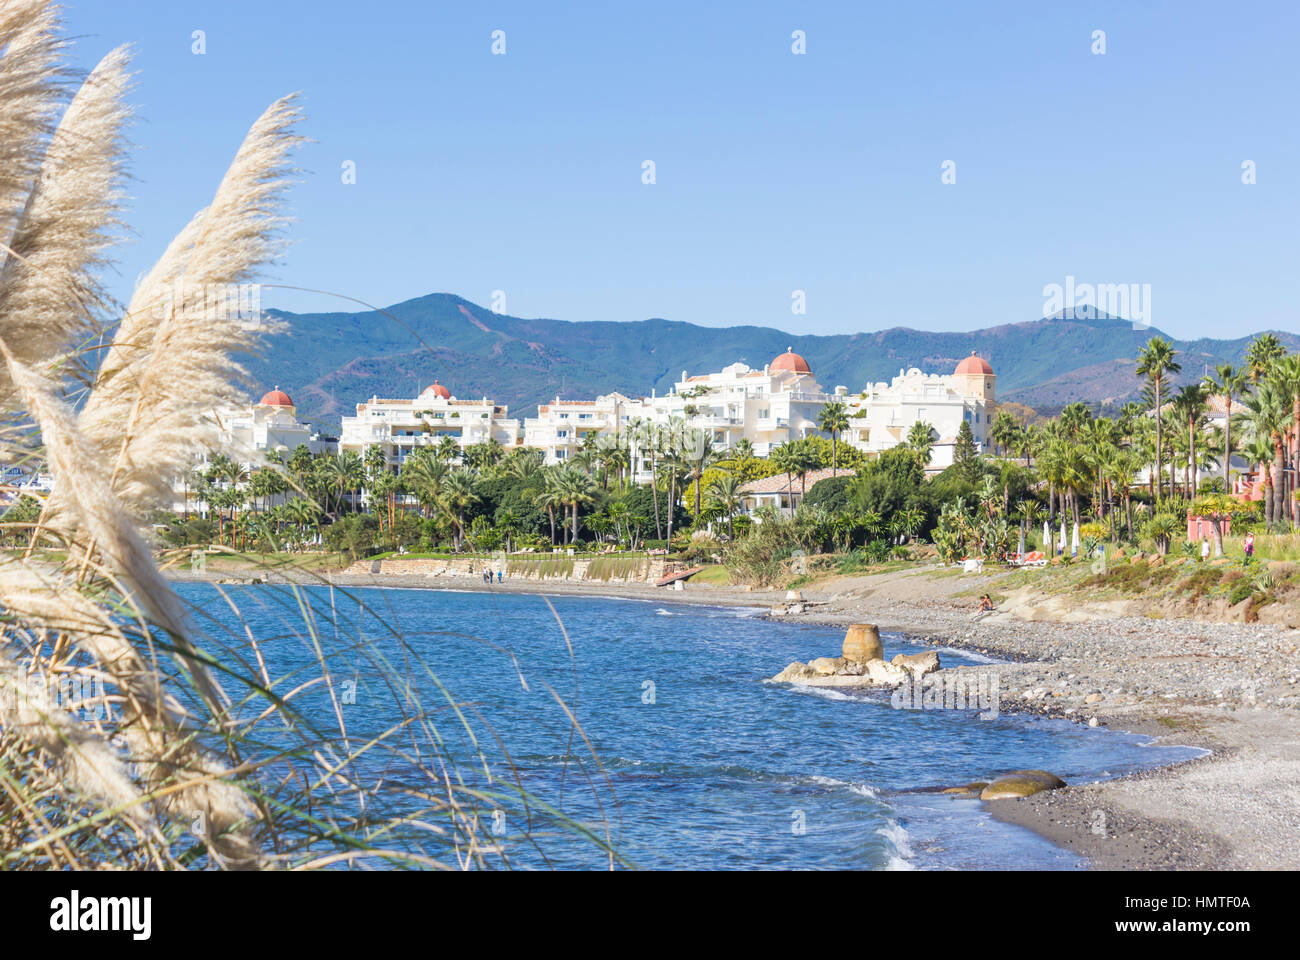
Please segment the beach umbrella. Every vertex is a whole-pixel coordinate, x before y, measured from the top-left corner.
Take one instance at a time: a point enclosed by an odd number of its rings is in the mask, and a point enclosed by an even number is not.
[[[1080,542],[1079,533],[1079,525],[1076,521],[1073,525],[1072,536],[1072,555],[1077,556],[1079,551]]]
[[[1019,539],[1018,543],[1017,554],[1022,557],[1025,553],[1026,544],[1025,541],[1025,533],[1024,524],[1021,522],[1019,532]]]
[[[1060,525],[1058,543],[1058,552],[1063,553],[1066,546],[1066,530],[1064,517],[1062,517]]]
[[[1049,522],[1045,519],[1043,522],[1043,533],[1042,540],[1043,550],[1046,552],[1050,552],[1051,546],[1051,535]]]

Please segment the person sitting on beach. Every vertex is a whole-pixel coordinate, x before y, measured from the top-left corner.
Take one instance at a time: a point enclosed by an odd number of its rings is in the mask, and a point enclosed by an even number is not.
[[[985,594],[980,598],[979,605],[979,613],[988,613],[993,611],[994,607],[989,595]]]

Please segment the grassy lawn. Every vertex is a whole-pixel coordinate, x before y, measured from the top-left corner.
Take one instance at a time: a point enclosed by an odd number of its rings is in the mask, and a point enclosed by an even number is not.
[[[710,564],[689,579],[690,584],[703,584],[715,586],[731,585],[731,576],[726,567],[721,564]]]
[[[345,557],[338,553],[281,553],[261,554],[253,552],[232,553],[224,552],[213,552],[206,555],[205,566],[209,572],[222,570],[246,572],[250,570],[320,572],[340,569],[348,564]],[[191,563],[188,553],[179,553],[180,559],[171,565],[175,569],[189,569]]]

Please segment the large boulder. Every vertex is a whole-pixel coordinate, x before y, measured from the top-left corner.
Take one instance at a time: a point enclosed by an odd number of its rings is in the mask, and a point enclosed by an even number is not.
[[[1018,770],[998,777],[989,783],[980,793],[980,800],[987,800],[1028,797],[1040,792],[1065,787],[1066,783],[1058,777],[1048,772],[1040,770]]]
[[[898,654],[889,662],[893,665],[899,666],[910,672],[913,678],[917,679],[940,669],[940,661],[937,651],[923,651],[925,652],[910,655]]]
[[[844,659],[861,663],[872,660],[883,659],[883,647],[877,627],[872,624],[851,624],[847,631],[842,646],[842,655]]]
[[[807,666],[816,673],[822,675],[833,675],[839,673],[845,665],[846,661],[842,658],[821,657],[810,661]]]

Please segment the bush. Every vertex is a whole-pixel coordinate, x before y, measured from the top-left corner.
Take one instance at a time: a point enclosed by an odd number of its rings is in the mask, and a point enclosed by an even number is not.
[[[800,510],[821,507],[833,513],[847,512],[851,504],[854,486],[857,478],[851,475],[841,475],[820,481],[810,490],[799,506]]]
[[[323,535],[325,546],[330,551],[343,554],[353,563],[376,551],[376,535],[378,531],[378,520],[372,514],[349,514],[326,528]]]

